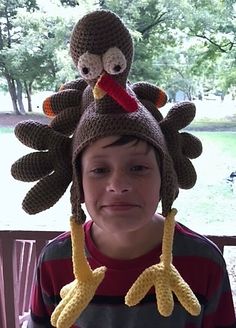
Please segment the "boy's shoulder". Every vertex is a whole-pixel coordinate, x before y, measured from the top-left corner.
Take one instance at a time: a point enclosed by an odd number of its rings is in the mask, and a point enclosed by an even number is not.
[[[43,259],[43,261],[55,260],[61,258],[71,257],[71,236],[70,232],[65,232],[60,234],[55,238],[48,243],[43,249],[41,255]]]
[[[173,250],[173,257],[192,257],[197,258],[208,259],[215,262],[221,266],[224,266],[225,264],[223,257],[220,251],[214,243],[205,236],[194,231],[182,224],[178,222],[176,223]],[[43,261],[71,258],[72,253],[71,240],[71,232],[64,232],[48,243],[44,248],[42,253]],[[87,221],[84,226],[85,235],[89,233],[91,221]]]
[[[206,259],[208,259],[224,266],[225,262],[222,254],[217,246],[209,239],[205,236],[194,231],[184,225],[177,222],[175,232],[175,240],[174,244],[173,253],[176,256],[191,256],[196,258],[200,257]]]
[[[71,258],[72,254],[71,236],[71,232],[67,231],[60,234],[49,242],[44,248],[42,252],[43,261]],[[88,228],[91,224],[90,220],[84,224],[84,228],[85,234],[88,233]]]

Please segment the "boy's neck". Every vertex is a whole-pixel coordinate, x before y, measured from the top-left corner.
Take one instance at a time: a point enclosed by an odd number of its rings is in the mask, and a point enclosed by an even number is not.
[[[148,225],[140,231],[130,232],[126,234],[109,234],[100,229],[94,222],[91,229],[91,236],[95,244],[101,253],[109,257],[114,259],[127,260],[136,258],[146,254],[162,242],[164,223],[164,219],[161,215],[156,214],[150,224]]]

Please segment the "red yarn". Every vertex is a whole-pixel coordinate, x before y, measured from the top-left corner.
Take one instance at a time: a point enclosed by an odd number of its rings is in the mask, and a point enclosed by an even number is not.
[[[122,86],[117,83],[112,78],[109,74],[104,74],[98,82],[98,86],[102,89],[118,103],[128,112],[133,112],[137,111],[138,107],[138,104],[135,98],[128,94],[126,90],[122,88]]]

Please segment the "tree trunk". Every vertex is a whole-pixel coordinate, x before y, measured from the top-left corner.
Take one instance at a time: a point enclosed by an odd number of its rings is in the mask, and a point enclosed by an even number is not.
[[[10,76],[9,74],[5,72],[5,74],[4,74],[7,81],[8,87],[9,92],[11,97],[13,108],[13,112],[14,110],[15,114],[20,115],[21,113],[18,107],[17,101],[17,97],[15,85],[14,81]]]
[[[26,114],[25,111],[25,110],[22,98],[22,93],[23,95],[22,88],[22,82],[21,84],[20,80],[17,79],[16,81],[17,89],[17,98],[19,106],[19,107],[21,114]]]
[[[28,112],[32,113],[33,112],[32,107],[32,101],[31,97],[32,91],[32,83],[29,83],[29,86],[28,86],[26,81],[24,81],[25,93],[26,91],[27,98],[28,108]]]

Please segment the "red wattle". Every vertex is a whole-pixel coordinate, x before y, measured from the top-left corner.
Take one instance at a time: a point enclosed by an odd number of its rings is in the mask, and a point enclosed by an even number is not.
[[[117,83],[113,80],[111,76],[104,74],[98,82],[98,86],[102,89],[118,103],[128,112],[133,112],[137,111],[138,107],[138,104],[135,98],[128,94],[125,89],[124,89]]]

